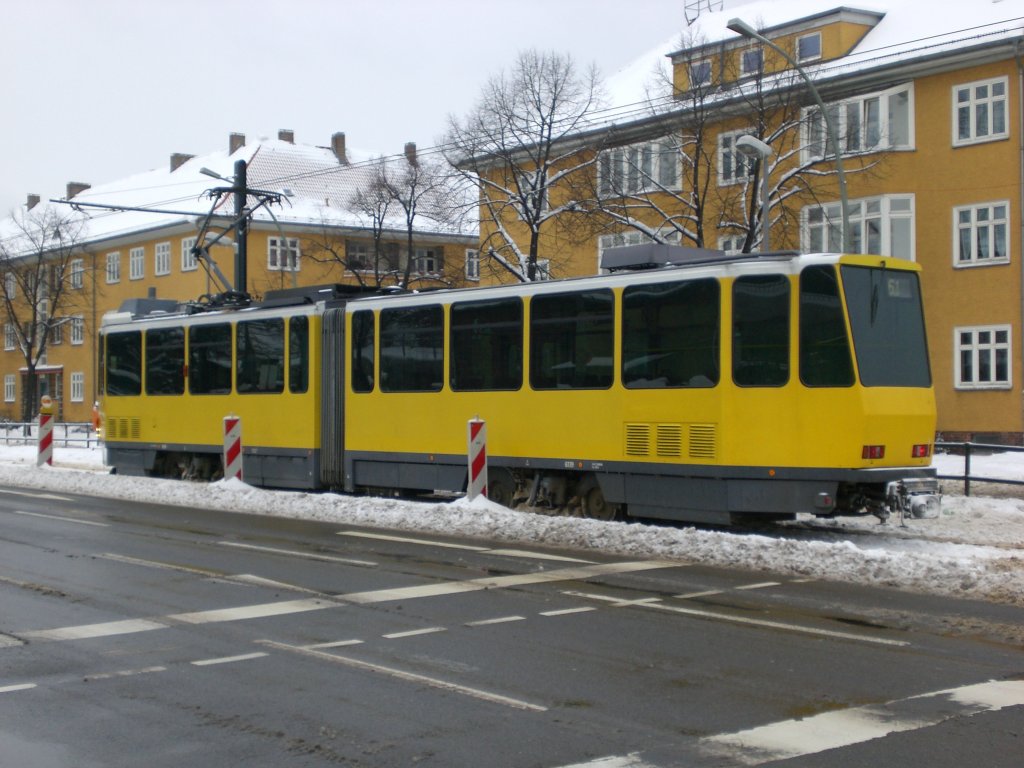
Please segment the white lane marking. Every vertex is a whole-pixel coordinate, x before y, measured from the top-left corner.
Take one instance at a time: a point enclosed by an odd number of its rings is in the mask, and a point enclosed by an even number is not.
[[[676,595],[674,597],[678,599],[689,599],[724,594],[725,590],[708,590],[704,591],[694,592]]]
[[[591,606],[584,606],[582,607],[578,607],[542,612],[538,615],[549,617],[553,617],[588,612],[596,611],[597,609]]]
[[[267,657],[270,654],[263,652],[252,653],[226,657],[221,657],[194,661],[190,662],[191,665],[200,667],[209,666],[232,663],[250,660]]]
[[[603,757],[583,763],[575,763],[571,765],[562,766],[559,768],[657,768],[651,764],[645,762],[640,758],[638,753],[632,753],[628,755]]]
[[[770,581],[766,582],[763,582],[737,586],[732,589],[736,590],[752,590],[778,586],[782,584],[779,582]]]
[[[718,756],[725,756],[744,765],[754,765],[807,755],[885,737],[890,734],[933,726],[953,718],[968,716],[1012,706],[1024,706],[1024,680],[992,681],[929,693],[884,703],[825,713],[797,720],[788,720],[730,734],[723,734],[703,739],[700,744],[704,750]],[[919,704],[912,706],[913,712],[902,711],[901,704],[934,700],[936,710],[923,713]]]
[[[634,605],[672,612],[690,616],[772,629],[776,629],[833,638],[891,646],[902,647],[910,645],[907,641],[895,640],[873,636],[856,634],[818,628],[807,626],[739,616],[704,610],[664,604],[657,598],[653,598],[630,601],[623,601],[611,596],[578,592],[564,592],[576,597],[587,598],[609,603],[613,607],[620,607],[624,605]]]
[[[153,673],[163,672],[168,669],[163,666],[154,666],[135,670],[121,670],[116,672],[99,674],[87,676],[82,678],[84,682],[88,682],[135,676]]]
[[[320,596],[329,599],[329,595],[320,591],[311,589],[250,574],[239,574],[225,577],[228,581],[257,586]]]
[[[404,537],[391,535],[357,531],[339,531],[337,535],[378,540],[401,543],[407,543],[470,551],[475,551],[482,552],[488,549],[484,547],[409,537]]]
[[[27,683],[23,684],[14,684],[0,687],[0,694],[33,689],[37,687],[37,684],[33,683]]]
[[[338,603],[326,600],[314,599],[303,599],[301,600],[284,601],[229,608],[208,610],[170,615],[164,618],[169,622],[179,622],[189,624],[202,624],[227,622],[293,614],[321,610],[338,607]]]
[[[27,491],[20,491],[6,489],[0,490],[0,494],[4,494],[27,497],[35,499],[45,499],[65,501],[70,502],[75,500],[70,497],[60,495],[39,493]]]
[[[468,622],[463,626],[472,627],[479,627],[516,622],[525,620],[524,616],[513,615],[469,622]]]
[[[591,563],[594,561],[542,552],[513,549],[487,549],[482,552],[491,555],[514,557],[530,558],[544,560],[564,562]]]
[[[364,643],[364,641],[359,639],[347,639],[303,646],[301,647],[308,649],[321,649],[359,645]]]
[[[0,633],[0,648],[21,646],[25,642],[19,638]]]
[[[550,553],[507,548],[495,549],[484,547],[412,537],[406,537],[357,531],[339,531],[337,535],[413,544],[470,551],[500,556],[529,558],[554,561],[585,563],[592,563],[593,561]]]
[[[379,566],[376,562],[317,553],[260,546],[235,542],[221,541],[217,545],[273,554],[277,554],[325,562],[332,562],[357,566],[370,567]]]
[[[100,553],[96,557],[116,562],[161,570],[166,570],[209,578],[226,578],[226,573],[198,567],[142,559],[111,553]]]
[[[257,642],[271,648],[288,651],[339,664],[363,671],[377,673],[408,682],[427,685],[431,687],[472,697],[479,700],[523,710],[538,712],[547,712],[547,707],[516,699],[492,692],[466,686],[456,683],[380,665],[348,657],[316,650],[306,646],[294,646],[268,640],[261,640]]]
[[[167,628],[168,624],[157,621],[140,619],[125,620],[84,625],[64,627],[47,630],[32,630],[19,633],[23,639],[60,641],[88,639],[136,633]]]
[[[93,521],[83,520],[62,516],[31,512],[26,511],[14,510],[13,514],[53,520],[70,523],[98,527],[109,527],[109,524]]]
[[[200,624],[236,621],[285,615],[336,608],[347,603],[362,605],[458,594],[493,589],[500,589],[561,581],[582,580],[602,576],[678,567],[677,563],[662,561],[627,561],[589,565],[555,570],[400,588],[377,590],[335,595],[330,599],[304,599],[182,613],[165,616],[159,620],[133,620],[20,632],[19,636],[39,640],[68,640],[124,634],[163,628],[175,623]]]
[[[438,633],[447,631],[446,627],[431,627],[427,628],[392,633],[381,635],[385,639],[398,639],[412,637],[422,635]]]

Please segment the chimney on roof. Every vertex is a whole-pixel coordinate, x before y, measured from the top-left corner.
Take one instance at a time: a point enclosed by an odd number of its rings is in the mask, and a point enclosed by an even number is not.
[[[240,133],[231,133],[229,136],[229,154],[233,154],[238,150],[245,146],[246,142],[245,135]]]
[[[173,172],[195,156],[191,154],[177,153],[173,153],[170,157],[170,172]]]
[[[417,149],[415,142],[407,142],[404,147],[404,151],[407,162],[414,167],[418,166]]]
[[[39,195],[31,193],[27,195],[27,200],[26,204],[27,210],[30,210],[40,203],[41,199]]]
[[[337,132],[332,135],[331,146],[333,152],[340,163],[344,164],[348,164],[348,161],[346,153],[346,138],[344,132]]]
[[[67,183],[66,190],[66,199],[72,199],[82,192],[90,188],[92,185],[85,183],[72,181]]]
[[[289,129],[279,129],[278,134],[278,140],[294,144],[294,131]]]

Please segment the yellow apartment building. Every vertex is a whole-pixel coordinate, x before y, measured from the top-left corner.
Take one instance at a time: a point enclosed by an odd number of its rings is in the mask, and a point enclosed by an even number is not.
[[[634,105],[632,120],[596,123],[572,139],[583,147],[572,160],[581,168],[549,192],[552,207],[572,203],[543,233],[541,258],[550,260],[552,278],[596,273],[605,247],[654,241],[730,251],[759,251],[764,240],[761,164],[768,166],[770,249],[867,252],[920,262],[941,438],[1023,443],[1024,325],[1021,204],[1024,185],[1024,2],[978,2],[953,17],[923,0],[895,0],[865,9],[804,0],[773,0],[703,12],[664,49],[662,98],[639,90],[637,72],[652,69],[648,58],[608,81],[617,103]],[[772,150],[767,159],[740,151],[742,136],[752,136]],[[481,242],[495,230],[482,214]],[[745,35],[737,16],[759,36]],[[521,232],[514,221],[506,221],[506,231]]]
[[[227,150],[200,156],[173,153],[168,166],[97,186],[71,182],[61,202],[42,201],[37,194],[0,224],[0,278],[4,287],[4,346],[0,356],[0,376],[4,384],[0,419],[23,421],[27,387],[34,386],[32,403],[45,394],[55,400],[57,419],[70,422],[89,422],[97,391],[97,333],[104,313],[120,308],[125,301],[149,297],[202,303],[234,286],[235,234],[230,232],[211,245],[234,219],[234,196],[215,192],[232,186],[236,162],[245,160],[248,188],[268,192],[273,204],[259,206],[260,196],[251,193],[247,202],[253,211],[247,238],[247,292],[258,300],[271,290],[332,283],[360,284],[372,289],[404,284],[411,288],[460,285],[476,279],[477,229],[458,220],[408,219],[394,202],[382,213],[382,200],[373,197],[376,175],[386,165],[395,180],[420,163],[413,143],[392,158],[353,158],[342,133],[333,134],[328,146],[298,145],[291,131],[280,131],[277,138],[247,143],[243,134],[230,134]],[[24,348],[30,326],[46,333],[45,352],[35,355],[35,384],[31,385]],[[205,246],[216,269],[209,267],[192,249]],[[429,209],[430,200],[421,200],[421,210]]]

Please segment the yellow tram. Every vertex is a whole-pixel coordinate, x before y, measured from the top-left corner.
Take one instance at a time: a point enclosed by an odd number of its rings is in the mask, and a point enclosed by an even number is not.
[[[771,254],[728,257],[661,246],[619,249],[612,274],[568,280],[474,289],[365,296],[347,294],[339,287],[281,293],[255,307],[189,312],[165,306],[157,315],[139,306],[105,317],[102,333],[108,461],[121,473],[208,477],[219,475],[222,418],[230,413],[242,417],[246,482],[274,487],[410,493],[463,490],[466,485],[466,422],[475,416],[488,422],[489,497],[502,503],[571,511],[605,519],[620,516],[728,523],[738,515],[789,517],[798,512],[888,515],[896,511],[928,516],[938,510],[937,483],[930,465],[935,415],[918,274],[914,263],[876,256]]]

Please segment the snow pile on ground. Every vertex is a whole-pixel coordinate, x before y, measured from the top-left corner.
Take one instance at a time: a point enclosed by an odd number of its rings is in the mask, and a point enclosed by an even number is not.
[[[638,558],[652,558],[741,568],[778,574],[902,588],[915,591],[1024,605],[1024,499],[945,495],[938,519],[880,525],[873,518],[801,519],[792,524],[755,530],[682,528],[555,517],[512,511],[486,501],[420,502],[370,497],[260,490],[235,480],[208,484],[106,475],[100,450],[55,448],[55,467],[36,469],[34,447],[0,448],[0,484],[137,501],[316,520],[337,524],[446,535],[453,533],[519,545],[565,548]],[[972,472],[990,477],[1024,479],[1024,453],[973,458]],[[962,457],[937,457],[941,475],[962,472]]]

